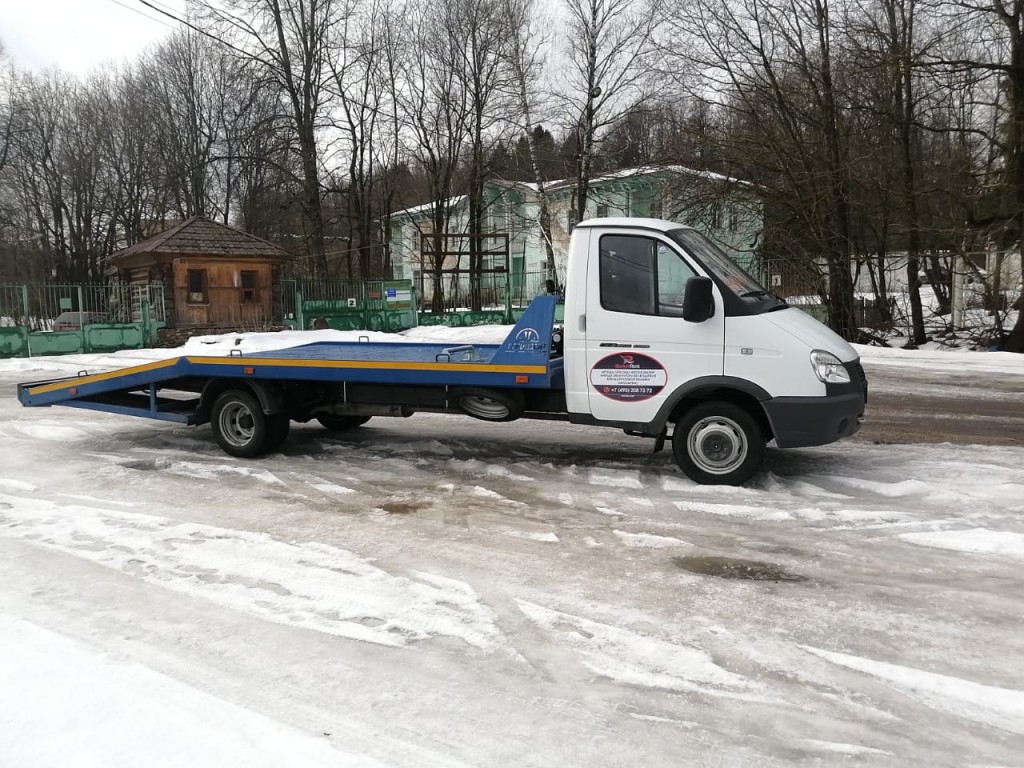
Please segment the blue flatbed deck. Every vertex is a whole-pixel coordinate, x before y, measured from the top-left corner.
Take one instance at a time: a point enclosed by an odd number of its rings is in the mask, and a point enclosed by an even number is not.
[[[556,297],[540,297],[533,302],[501,345],[419,343],[321,342],[247,355],[214,356],[186,355],[114,371],[18,384],[18,397],[24,406],[65,405],[193,424],[197,400],[161,397],[160,389],[172,389],[183,381],[216,378],[286,381],[377,383],[428,386],[465,386],[519,388],[555,388],[563,386],[562,359],[551,355],[551,337]]]

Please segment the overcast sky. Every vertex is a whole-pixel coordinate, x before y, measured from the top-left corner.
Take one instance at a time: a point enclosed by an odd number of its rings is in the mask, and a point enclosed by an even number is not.
[[[93,67],[112,61],[117,62],[133,58],[148,45],[170,33],[176,25],[169,19],[146,7],[136,0],[15,0],[0,0],[0,37],[8,54],[19,66],[39,70],[55,66],[77,75],[85,75]],[[179,15],[183,13],[186,0],[149,0]]]

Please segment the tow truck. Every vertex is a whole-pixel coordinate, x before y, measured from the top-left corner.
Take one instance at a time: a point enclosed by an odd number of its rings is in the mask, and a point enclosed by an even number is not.
[[[314,420],[334,432],[356,429],[374,417],[408,417],[419,411],[461,414],[491,423],[533,418],[620,429],[624,434],[654,439],[657,451],[670,439],[677,466],[700,484],[743,484],[759,470],[769,441],[779,448],[825,445],[858,432],[864,416],[868,385],[856,351],[827,327],[768,292],[703,235],[689,227],[657,219],[603,218],[577,223],[570,240],[564,296],[546,295],[535,298],[500,345],[319,341],[274,351],[222,356],[186,355],[112,371],[18,384],[18,397],[24,406],[62,405],[192,425],[210,424],[217,443],[232,457],[254,458],[276,450],[287,438],[291,423]],[[558,301],[564,301],[563,325],[553,322]]]

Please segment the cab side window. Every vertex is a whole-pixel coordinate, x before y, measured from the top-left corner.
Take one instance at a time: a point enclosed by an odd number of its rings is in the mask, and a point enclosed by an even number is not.
[[[647,238],[630,236],[606,235],[601,237],[599,258],[601,301],[603,307],[608,310],[635,314],[655,314],[654,267],[654,241]]]
[[[658,301],[658,315],[682,316],[683,306],[683,296],[686,283],[692,277],[696,276],[694,270],[674,251],[663,243],[657,243],[656,248],[656,258]]]
[[[674,251],[664,243],[646,237],[617,235],[604,235],[600,241],[599,261],[601,304],[606,310],[634,314],[680,316],[682,312],[682,296],[686,281],[695,274],[688,264]]]

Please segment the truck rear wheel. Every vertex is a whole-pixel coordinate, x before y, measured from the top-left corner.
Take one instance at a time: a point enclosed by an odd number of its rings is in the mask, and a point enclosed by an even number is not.
[[[330,431],[342,432],[351,430],[365,424],[370,420],[371,416],[337,415],[322,414],[315,417],[322,426]]]
[[[676,462],[686,475],[697,483],[711,485],[740,485],[750,479],[760,466],[765,451],[765,440],[762,429],[756,418],[740,406],[724,401],[706,401],[698,404],[683,414],[675,426],[672,441]]]
[[[264,414],[256,397],[251,393],[240,390],[228,390],[217,397],[213,405],[211,415],[211,425],[215,439],[224,451],[230,455],[241,458],[253,458],[262,454],[268,449],[271,435],[268,426],[268,417]]]

